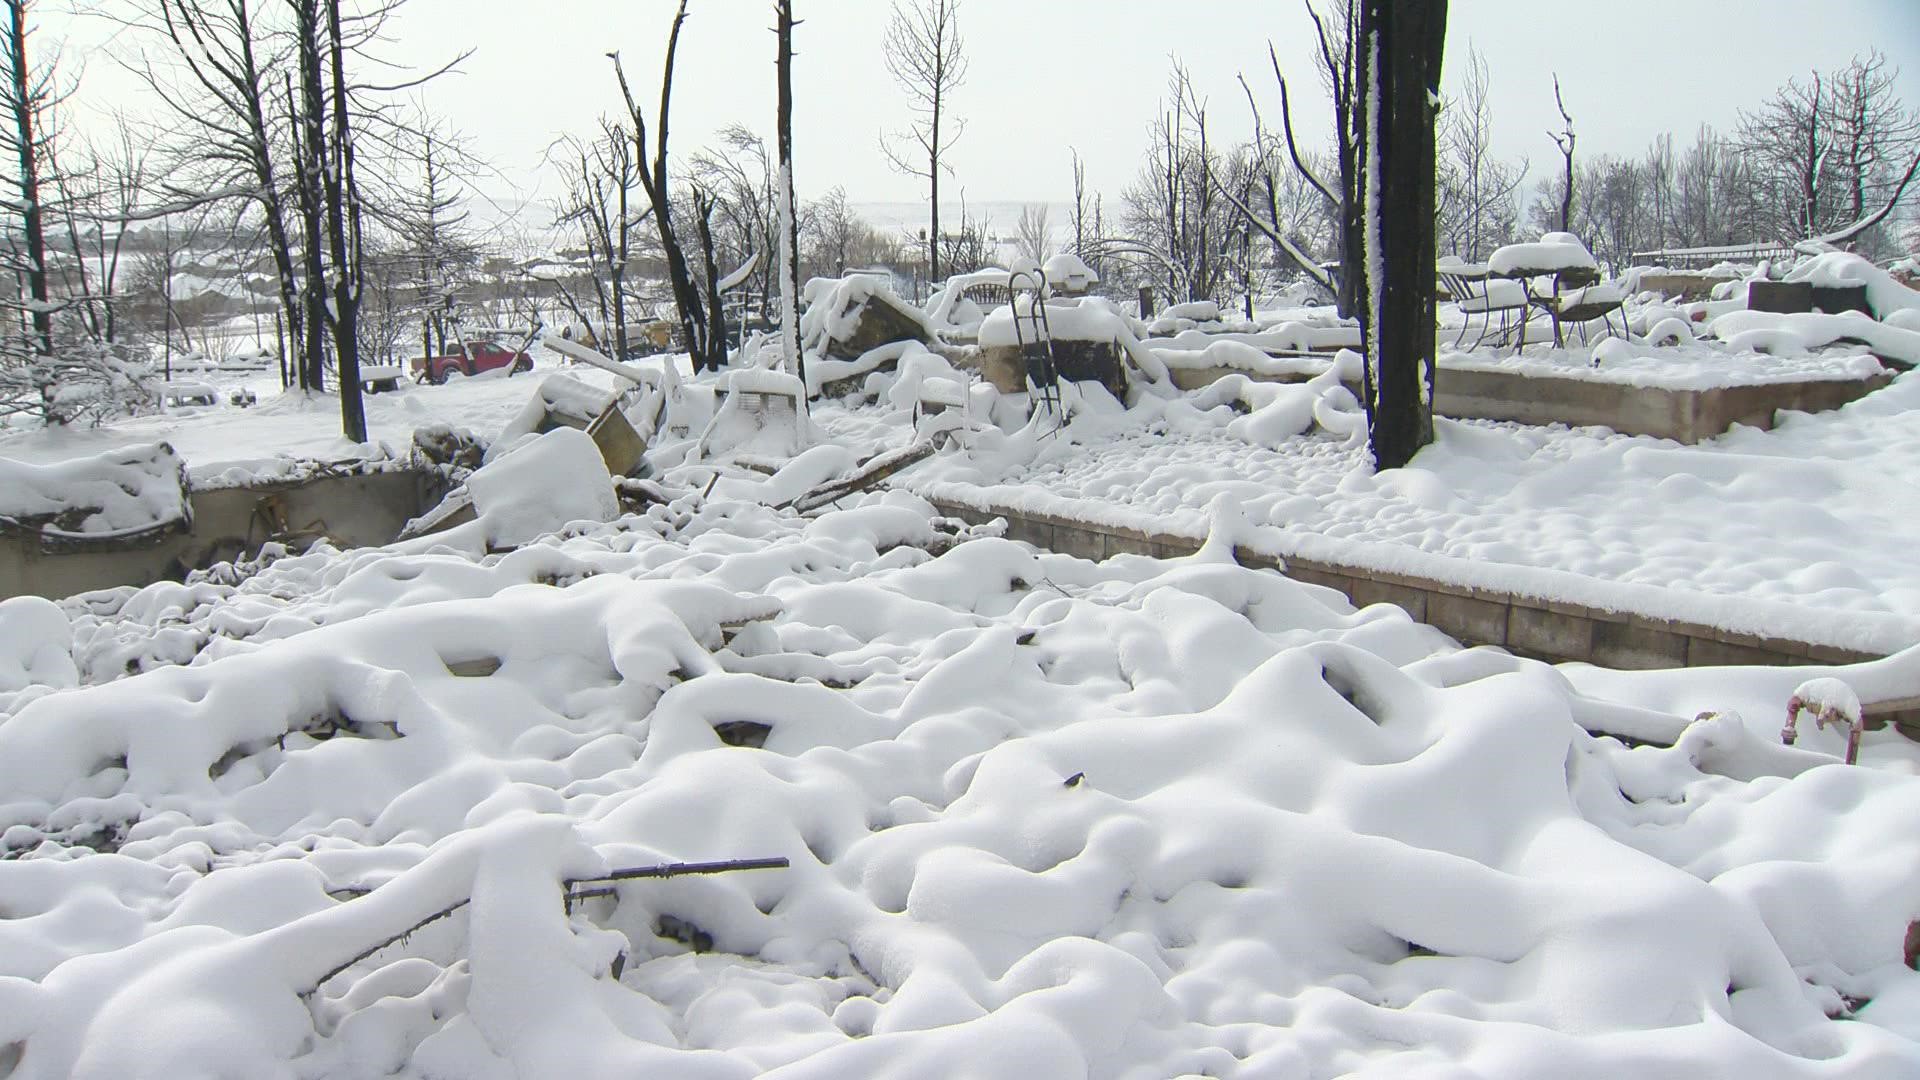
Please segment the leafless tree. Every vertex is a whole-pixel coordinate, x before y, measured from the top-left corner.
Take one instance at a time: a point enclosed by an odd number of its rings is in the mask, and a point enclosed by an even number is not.
[[[837,186],[807,208],[802,223],[805,261],[813,274],[841,277],[849,268],[894,264],[906,256],[898,239],[892,234],[880,231],[861,218],[846,196],[844,189]]]
[[[777,51],[777,86],[776,121],[780,179],[777,195],[779,207],[779,277],[781,285],[781,339],[783,356],[790,369],[805,380],[805,366],[798,335],[800,292],[799,261],[799,222],[794,185],[792,128],[793,98],[792,90],[793,32],[796,22],[793,17],[792,0],[775,0]]]
[[[1354,52],[1379,66],[1358,81],[1366,126],[1365,217],[1369,319],[1361,322],[1367,357],[1363,378],[1371,449],[1378,469],[1401,468],[1433,438],[1432,407],[1435,365],[1435,126],[1446,25],[1446,0],[1367,0],[1356,23]]]
[[[1524,159],[1516,163],[1500,161],[1492,149],[1493,128],[1489,69],[1484,56],[1471,46],[1459,93],[1445,101],[1441,112],[1438,224],[1446,250],[1473,262],[1483,260],[1492,249],[1511,240],[1519,217],[1518,195],[1528,167]]]
[[[1556,105],[1563,122],[1562,131],[1548,133],[1563,157],[1564,168],[1563,181],[1559,191],[1560,205],[1557,228],[1563,232],[1573,228],[1573,207],[1575,199],[1575,156],[1576,136],[1573,119],[1567,112],[1556,72],[1553,77],[1554,93]]]
[[[715,198],[714,232],[717,258],[723,266],[736,267],[754,263],[743,284],[744,289],[759,300],[758,313],[763,316],[774,314],[773,302],[779,289],[774,254],[780,246],[779,182],[775,162],[762,138],[744,125],[732,124],[719,130],[716,143],[691,157],[688,173]]]
[[[461,284],[477,267],[483,250],[466,205],[468,194],[463,176],[478,165],[457,134],[448,132],[443,123],[421,108],[408,125],[410,138],[401,143],[387,169],[398,182],[371,210],[390,237],[378,259],[383,304],[394,301],[396,287],[417,322],[423,356],[442,355],[448,350],[460,301]]]
[[[283,160],[285,120],[275,108],[282,75],[280,50],[269,42],[275,28],[263,18],[267,0],[153,0],[143,11],[144,25],[170,44],[178,63],[177,74],[144,54],[134,70],[183,125],[199,148],[199,177],[182,177],[182,196],[211,202],[225,194],[255,202],[275,267],[282,314],[295,347],[294,366],[300,387],[319,390],[323,379],[321,358],[312,352],[290,218]]]
[[[1134,182],[1123,194],[1125,245],[1103,237],[1101,254],[1143,256],[1156,267],[1170,296],[1183,300],[1214,299],[1226,279],[1221,251],[1232,209],[1222,198],[1224,181],[1215,175],[1223,168],[1221,152],[1209,139],[1206,104],[1196,97],[1188,70],[1176,63],[1169,81],[1169,97],[1150,129],[1148,156]]]
[[[727,353],[725,317],[715,287],[703,292],[695,282],[674,220],[674,190],[669,169],[669,126],[673,74],[679,36],[687,16],[685,0],[680,0],[670,28],[662,75],[657,131],[650,149],[645,113],[634,97],[617,52],[610,53],[627,111],[639,180],[650,201],[652,213],[682,329],[682,336],[696,370],[718,370],[726,365]],[[713,263],[711,221],[715,200],[710,191],[696,187],[692,195],[697,231],[707,256],[706,276],[709,287],[717,283],[717,269]]]
[[[1745,150],[1764,162],[1774,189],[1783,196],[1791,191],[1790,210],[1777,218],[1773,226],[1781,236],[1809,236],[1833,222],[1828,212],[1831,197],[1825,180],[1829,153],[1822,116],[1826,108],[1824,79],[1818,71],[1810,73],[1806,83],[1791,78],[1753,112],[1741,112],[1740,133]]]
[[[1015,242],[1017,251],[1022,255],[1041,264],[1053,254],[1053,233],[1049,209],[1045,204],[1024,204],[1017,220]]]
[[[638,171],[634,162],[634,143],[623,125],[603,118],[601,135],[592,141],[564,140],[558,168],[569,187],[561,205],[560,222],[576,229],[584,242],[590,269],[586,276],[593,292],[593,304],[598,318],[590,318],[579,298],[563,287],[562,299],[584,326],[611,333],[615,356],[625,356],[629,348],[627,275],[633,253],[635,232],[654,211],[651,206],[639,207]]]
[[[964,131],[964,121],[949,114],[952,94],[963,84],[968,66],[958,22],[959,0],[896,0],[885,36],[886,64],[915,118],[907,131],[882,138],[882,149],[897,171],[923,178],[929,182],[930,218],[927,259],[929,281],[941,280],[940,176],[945,156]]]
[[[1909,161],[1920,142],[1920,108],[1908,108],[1894,91],[1901,72],[1881,53],[1874,49],[1832,76],[1828,123],[1832,129],[1831,144],[1838,159],[1836,167],[1845,192],[1846,221],[1859,221],[1890,195],[1903,163]]]
[[[969,212],[963,190],[960,202],[961,216],[959,228],[941,233],[938,246],[941,260],[947,274],[967,273],[985,267],[993,258],[998,241],[989,231],[988,222],[973,218]]]
[[[31,328],[33,347],[43,355],[53,354],[53,306],[48,263],[44,186],[53,156],[55,107],[68,96],[52,63],[36,63],[29,40],[35,28],[30,21],[31,0],[6,0],[6,17],[0,51],[0,108],[5,111],[6,129],[0,132],[0,142],[13,166],[4,209],[17,222],[26,251],[9,253],[10,268],[24,282],[25,317]]]
[[[1086,184],[1084,163],[1076,149],[1070,148],[1073,189],[1073,222],[1074,236],[1071,252],[1084,260],[1089,234],[1091,206]]]
[[[1340,314],[1366,322],[1367,293],[1360,285],[1365,256],[1362,211],[1365,191],[1360,182],[1366,155],[1366,118],[1358,109],[1360,89],[1367,87],[1369,55],[1353,47],[1359,0],[1329,0],[1334,5],[1325,13],[1306,0],[1306,9],[1316,31],[1316,64],[1334,113],[1334,173],[1329,174],[1300,149],[1294,133],[1287,79],[1270,44],[1269,61],[1280,92],[1283,144],[1294,170],[1324,199],[1334,217],[1339,259],[1339,271],[1331,273],[1284,232],[1278,219],[1278,183],[1274,169],[1266,169],[1266,206],[1239,198],[1230,190],[1222,190],[1225,198],[1249,225],[1273,242],[1277,254],[1337,297]],[[1241,82],[1254,117],[1256,147],[1269,146],[1257,101],[1243,78]]]
[[[862,223],[848,201],[843,187],[836,186],[813,205],[809,220],[811,224],[810,236],[811,260],[823,271],[840,277],[849,265]]]

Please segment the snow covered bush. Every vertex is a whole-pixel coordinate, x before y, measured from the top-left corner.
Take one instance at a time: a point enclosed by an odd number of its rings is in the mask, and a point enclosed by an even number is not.
[[[51,425],[69,425],[152,411],[158,404],[158,388],[127,346],[88,341],[69,341],[56,337],[50,354],[17,333],[0,340],[0,419],[23,415]]]

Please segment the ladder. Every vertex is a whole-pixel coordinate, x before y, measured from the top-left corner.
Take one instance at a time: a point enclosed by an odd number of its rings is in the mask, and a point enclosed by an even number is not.
[[[1010,310],[1032,400],[1052,417],[1054,432],[1063,426],[1065,418],[1058,387],[1058,375],[1053,348],[1053,341],[1045,303],[1046,283],[1039,271],[1032,269],[1015,269],[1009,274]],[[1026,315],[1021,315],[1020,302],[1023,287],[1031,290],[1031,303]]]

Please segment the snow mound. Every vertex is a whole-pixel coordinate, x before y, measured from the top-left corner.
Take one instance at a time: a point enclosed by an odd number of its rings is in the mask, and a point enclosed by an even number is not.
[[[1868,305],[1877,316],[1883,320],[1897,312],[1920,311],[1920,293],[1894,278],[1888,270],[1880,268],[1861,256],[1846,252],[1827,252],[1803,262],[1786,275],[1786,281],[1807,282],[1816,286],[1841,288],[1859,286],[1866,286]]]
[[[1076,293],[1083,293],[1101,282],[1099,275],[1077,256],[1071,253],[1063,252],[1052,255],[1044,262],[1042,271],[1049,286],[1054,289]]]
[[[1861,342],[1880,356],[1910,365],[1920,365],[1920,332],[1882,323],[1863,313],[1783,313],[1743,310],[1720,315],[1710,323],[1709,332],[1735,350],[1751,349],[1770,353],[1812,350],[1840,342]]]
[[[53,602],[35,596],[19,596],[0,601],[0,695],[13,694],[33,686],[67,689],[77,684],[78,674],[71,652],[72,629],[67,615]]]
[[[505,553],[413,546],[282,558],[239,584],[164,584],[83,604],[223,630],[184,662],[34,699],[0,727],[0,1038],[16,1079],[185,1076],[504,1076],[1365,1075],[1904,1077],[1920,1068],[1920,977],[1900,962],[1907,922],[1920,912],[1920,779],[1782,747],[1749,779],[1709,768],[1752,734],[1725,717],[1704,727],[1630,697],[1778,685],[1791,671],[1610,673],[1611,687],[1490,650],[1463,650],[1385,604],[1356,611],[1328,590],[1232,563],[1233,501],[1211,500],[1218,541],[1203,558],[1085,562],[987,538],[928,555],[928,506],[897,492],[812,521],[697,495]],[[651,862],[783,855],[789,869],[617,884],[610,895],[563,904],[563,882]],[[1588,735],[1581,720],[1620,712],[1696,734],[1670,750]]]
[[[0,458],[0,522],[46,534],[77,535],[102,538],[139,532],[153,527],[192,519],[184,462],[166,442],[125,447],[94,456],[45,465]]]
[[[564,427],[523,440],[517,447],[473,473],[466,483],[490,543],[496,547],[514,547],[575,521],[606,522],[619,514],[619,506],[612,489],[612,480],[597,445],[584,431]]]
[[[881,275],[855,273],[839,279],[817,278],[809,280],[803,290],[804,310],[798,327],[803,347],[808,354],[824,354],[830,342],[852,341],[869,304],[882,304],[891,309],[895,316],[927,335],[931,334],[929,319],[924,312],[901,301],[893,294],[891,282]]]

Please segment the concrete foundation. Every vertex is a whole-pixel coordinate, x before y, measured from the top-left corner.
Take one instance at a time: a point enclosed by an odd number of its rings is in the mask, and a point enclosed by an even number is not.
[[[193,524],[187,530],[163,530],[133,544],[47,543],[14,535],[0,536],[0,598],[26,594],[56,598],[96,589],[180,579],[187,571],[258,551],[265,542],[277,540],[299,548],[323,536],[339,547],[385,544],[396,538],[406,521],[434,505],[445,491],[438,474],[408,470],[360,474],[326,475],[305,480],[192,491]]]
[[[1838,408],[1888,384],[1891,374],[1859,379],[1757,384],[1698,390],[1677,390],[1501,371],[1469,370],[1442,366],[1436,374],[1434,411],[1449,418],[1502,420],[1533,424],[1563,423],[1572,426],[1602,426],[1625,434],[1654,436],[1692,444],[1723,434],[1736,423],[1771,430],[1781,410],[1815,412]],[[1185,390],[1198,389],[1235,370],[1224,368],[1172,369],[1174,383]],[[1266,375],[1238,372],[1258,381],[1301,382],[1311,376],[1291,373]]]
[[[1603,426],[1622,433],[1667,438],[1690,444],[1721,435],[1737,423],[1770,430],[1780,410],[1815,412],[1838,408],[1890,383],[1891,375],[1851,380],[1825,380],[1732,386],[1701,390],[1676,390],[1576,379],[1529,376],[1503,372],[1441,368],[1436,376],[1435,410],[1452,418],[1508,420],[1532,424],[1563,423],[1573,426]]]
[[[1465,644],[1501,646],[1516,654],[1550,662],[1582,661],[1621,670],[1739,665],[1851,664],[1881,657],[1783,637],[1759,637],[1701,624],[1598,609],[1543,598],[1463,586],[1358,567],[1288,556],[1284,572],[1292,579],[1336,589],[1359,607],[1388,602]],[[1052,551],[1098,560],[1120,554],[1187,555],[1198,549],[1199,540],[1174,534],[1146,534],[1137,530],[1037,514],[1019,514],[936,501],[940,513],[977,524],[1003,517],[1008,523],[1007,536]],[[1868,710],[1879,720],[1896,723],[1903,732],[1920,740],[1920,708],[1904,704]],[[1275,558],[1241,548],[1236,557],[1245,566],[1278,568]]]

